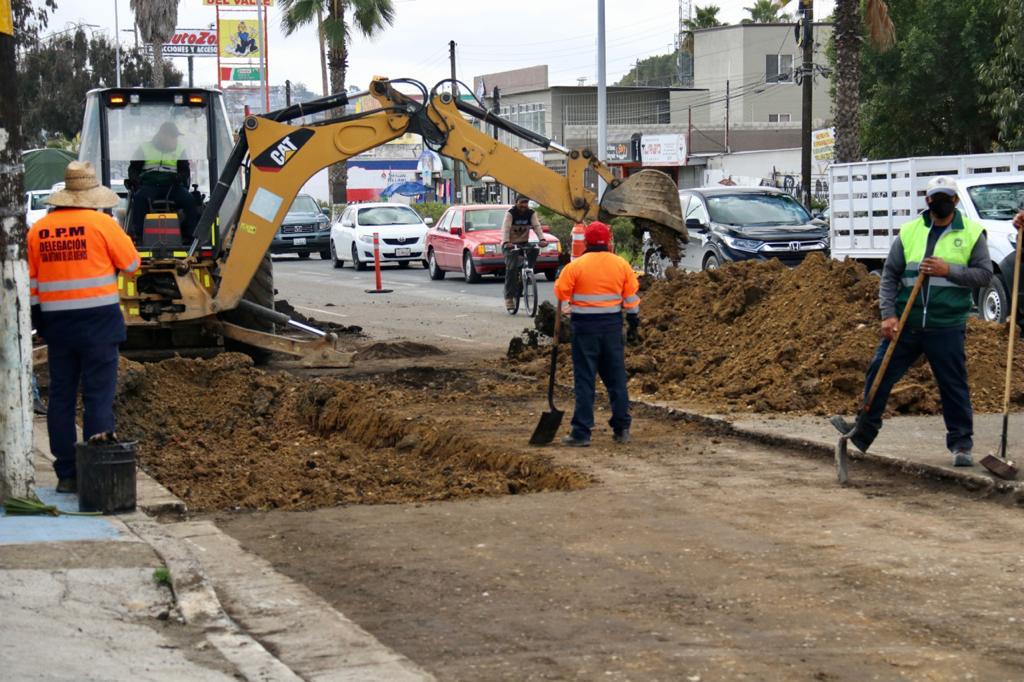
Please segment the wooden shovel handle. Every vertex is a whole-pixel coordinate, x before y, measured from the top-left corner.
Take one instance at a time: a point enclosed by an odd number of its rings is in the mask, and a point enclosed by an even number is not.
[[[902,313],[893,339],[891,340],[873,381],[862,408],[862,413],[867,413],[876,395],[906,323],[915,301],[919,293],[926,275],[920,270]]]
[[[1009,336],[1007,350],[1007,357],[1005,374],[1004,407],[1004,418],[1009,412],[1013,359],[1016,334],[1016,327],[1018,307],[1022,250],[1022,238],[1024,238],[1024,225],[1017,230],[1017,242],[1015,252],[1014,270],[1010,317],[1008,321]]]

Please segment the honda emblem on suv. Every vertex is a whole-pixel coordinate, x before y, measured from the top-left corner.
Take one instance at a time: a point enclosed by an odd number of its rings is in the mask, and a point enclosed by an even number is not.
[[[801,249],[801,243],[797,241],[793,241],[795,242],[789,242],[789,249],[792,251],[800,251]]]

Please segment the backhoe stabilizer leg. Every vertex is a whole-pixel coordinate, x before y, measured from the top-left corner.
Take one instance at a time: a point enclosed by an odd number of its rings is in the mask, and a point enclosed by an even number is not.
[[[209,328],[216,334],[265,350],[285,354],[297,359],[303,367],[344,368],[353,366],[354,352],[339,350],[336,345],[337,341],[336,335],[328,334],[317,340],[305,341],[251,329],[220,320],[208,322]]]

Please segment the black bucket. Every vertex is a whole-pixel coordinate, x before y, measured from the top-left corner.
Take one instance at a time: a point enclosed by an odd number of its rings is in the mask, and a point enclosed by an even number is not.
[[[136,441],[123,443],[109,442],[93,444],[82,442],[76,443],[76,460],[79,510],[85,512],[101,512],[105,514],[134,511],[136,507]]]

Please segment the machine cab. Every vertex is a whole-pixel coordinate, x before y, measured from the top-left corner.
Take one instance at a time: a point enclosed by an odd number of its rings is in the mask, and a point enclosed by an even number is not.
[[[181,257],[186,246],[192,242],[193,231],[206,199],[234,145],[234,138],[220,91],[191,88],[108,88],[89,91],[87,95],[79,159],[93,163],[100,173],[102,183],[122,196],[122,203],[114,209],[114,216],[136,242],[144,256]],[[219,241],[218,228],[227,225],[241,199],[242,181],[239,173],[230,190],[210,235],[203,240],[209,244]]]

